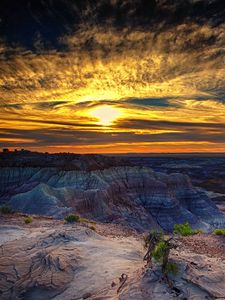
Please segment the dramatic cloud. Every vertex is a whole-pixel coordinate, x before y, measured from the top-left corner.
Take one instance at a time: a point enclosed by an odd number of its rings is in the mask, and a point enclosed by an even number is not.
[[[0,5],[0,142],[2,146],[14,147],[19,146],[52,151],[61,150],[87,152],[197,151],[224,151],[225,96],[225,5],[223,0],[187,0],[183,1],[149,0],[127,0],[73,1],[41,1],[27,0],[19,1],[3,0]],[[107,108],[116,108],[119,113],[107,123]],[[101,106],[106,112],[104,120],[92,111]]]

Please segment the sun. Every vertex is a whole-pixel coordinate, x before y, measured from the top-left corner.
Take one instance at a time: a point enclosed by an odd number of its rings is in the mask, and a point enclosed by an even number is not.
[[[94,118],[98,119],[98,122],[100,125],[107,126],[111,125],[114,121],[120,117],[122,113],[120,109],[118,108],[107,105],[103,105],[93,109],[93,110],[90,111],[90,113]]]

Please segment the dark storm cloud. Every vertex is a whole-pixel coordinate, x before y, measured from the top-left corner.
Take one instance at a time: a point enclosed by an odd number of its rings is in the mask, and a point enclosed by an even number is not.
[[[43,1],[29,0],[22,0],[18,1],[10,0],[1,0],[0,5],[0,31],[1,37],[6,39],[11,44],[19,43],[34,50],[45,48],[58,47],[62,47],[59,42],[59,37],[66,34],[70,34],[78,30],[81,24],[85,24],[91,26],[95,25],[106,26],[111,26],[120,29],[124,27],[139,28],[145,28],[149,26],[157,27],[157,24],[161,24],[160,30],[185,22],[195,22],[201,25],[206,22],[213,26],[217,26],[224,22],[225,15],[224,6],[224,0],[218,0],[208,1],[202,0],[196,1],[190,0],[176,1],[152,0],[101,0],[97,1],[85,0],[78,0],[74,1],[70,0],[47,0]],[[87,49],[91,46],[91,41],[85,45]],[[208,39],[209,44],[213,42],[213,37]]]

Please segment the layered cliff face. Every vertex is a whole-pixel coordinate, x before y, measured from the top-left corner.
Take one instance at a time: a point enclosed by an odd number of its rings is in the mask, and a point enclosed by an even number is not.
[[[188,221],[192,226],[206,229],[210,227],[225,226],[225,217],[210,200],[205,193],[192,186],[188,176],[181,174],[176,174],[166,175],[161,173],[157,173],[148,168],[142,167],[120,166],[101,170],[87,171],[71,170],[73,171],[64,171],[57,168],[1,168],[0,181],[0,189],[1,201],[9,202],[15,209],[23,212],[35,214],[49,215],[57,217],[61,217],[71,211],[78,213],[86,217],[108,222],[122,222],[140,230],[147,229],[151,227],[160,227],[166,230],[171,231],[175,223],[182,223]]]

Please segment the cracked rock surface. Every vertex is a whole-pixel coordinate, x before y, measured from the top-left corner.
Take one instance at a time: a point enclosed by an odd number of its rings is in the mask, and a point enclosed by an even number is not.
[[[0,270],[0,297],[2,300],[15,299],[69,299],[82,297],[86,293],[92,293],[99,290],[103,287],[111,284],[114,278],[119,277],[124,271],[131,273],[142,265],[142,259],[143,253],[142,244],[132,237],[128,238],[124,237],[116,238],[101,236],[94,231],[84,226],[78,225],[66,225],[59,223],[54,228],[49,227],[31,228],[24,229],[25,235],[19,234],[22,229],[18,229],[18,236],[16,236],[15,227],[7,226],[3,226],[1,230],[8,232],[13,231],[14,237],[1,243]]]
[[[147,269],[144,265],[143,259],[144,253],[142,236],[128,228],[113,224],[95,224],[95,231],[89,228],[92,223],[66,224],[62,221],[34,216],[32,224],[25,225],[23,215],[19,214],[0,218],[0,300],[76,300],[80,299],[99,300],[163,300],[178,299],[182,300],[225,299],[225,237],[208,234],[203,234],[187,237],[176,237],[177,248],[171,251],[170,259],[177,264],[179,271],[175,277],[171,275],[170,280],[174,283],[171,289],[162,279],[162,275],[158,265],[154,264],[152,269]],[[123,273],[127,279],[122,286],[119,279]]]

